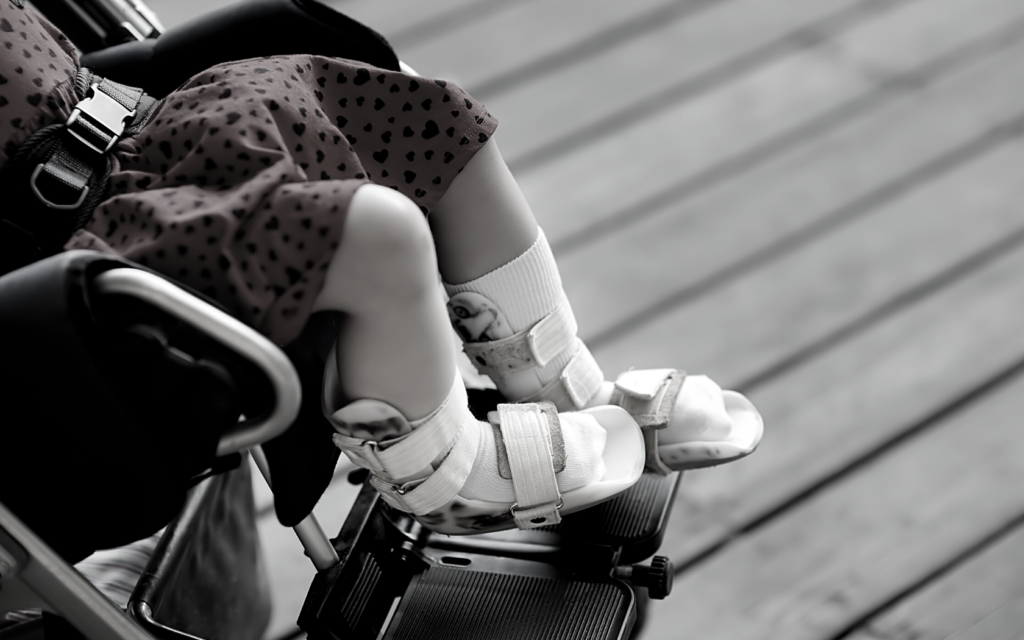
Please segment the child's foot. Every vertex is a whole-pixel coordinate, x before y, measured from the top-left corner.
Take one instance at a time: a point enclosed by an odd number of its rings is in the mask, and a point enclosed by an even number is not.
[[[445,534],[471,534],[517,527],[526,529],[557,524],[561,516],[613,497],[636,482],[643,468],[644,444],[632,418],[621,408],[605,406],[568,414],[558,414],[551,403],[502,405],[488,417],[490,424],[476,420],[468,409],[465,389],[458,375],[447,399],[429,416],[411,423],[389,404],[367,398],[336,407],[337,369],[332,355],[325,369],[324,408],[337,432],[334,443],[357,465],[372,471],[371,482],[389,505],[409,513],[430,529]]]
[[[763,436],[763,423],[759,412],[747,398],[738,392],[722,389],[707,376],[687,376],[685,372],[669,369],[633,370],[620,375],[615,383],[605,382],[587,405],[610,404],[625,408],[642,428],[647,448],[647,469],[665,474],[672,471],[715,466],[743,458],[755,450]]]
[[[763,435],[762,419],[753,404],[739,393],[723,390],[705,376],[689,376],[672,368],[624,372],[614,384],[608,381],[585,345],[576,337],[577,327],[570,305],[564,295],[554,260],[542,232],[534,245],[523,255],[493,272],[463,285],[447,285],[450,321],[464,341],[464,350],[480,372],[489,376],[507,399],[518,402],[551,401],[563,412],[610,404],[623,407],[634,417],[643,431],[647,449],[647,469],[660,473],[718,465],[742,458],[754,451]]]

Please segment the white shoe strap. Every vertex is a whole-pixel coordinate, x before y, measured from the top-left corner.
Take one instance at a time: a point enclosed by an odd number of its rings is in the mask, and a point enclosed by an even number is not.
[[[382,443],[336,434],[333,441],[357,465],[385,475],[390,478],[406,478],[429,468],[431,462],[447,451],[467,419],[473,419],[468,407],[467,393],[460,376],[456,375],[451,391],[439,409],[423,423],[401,438]]]
[[[558,411],[554,404],[548,401],[536,401],[546,418],[552,453],[552,468],[557,475],[565,470],[567,456]],[[498,472],[500,477],[509,480],[513,477],[501,428],[500,415],[498,411],[490,411],[487,415],[488,421],[494,431],[498,462]]]
[[[529,529],[557,524],[561,520],[559,512],[562,502],[553,467],[552,450],[547,419],[541,406],[532,404],[504,404],[498,405],[500,427],[510,467],[516,503],[511,510],[519,529]]]
[[[625,372],[616,380],[611,402],[627,410],[642,428],[659,429],[666,428],[673,414],[676,401],[686,377],[685,371],[671,369],[653,369],[649,370],[636,370]]]
[[[466,422],[457,436],[458,440],[440,466],[426,479],[412,482],[399,486],[372,475],[371,482],[388,504],[400,510],[418,515],[427,515],[450,503],[465,483],[473,467],[480,446],[481,430],[485,426],[472,419]]]
[[[670,369],[653,369],[651,370],[635,370],[624,373],[617,379],[610,403],[617,405],[628,411],[641,428],[645,443],[646,457],[646,468],[662,475],[669,475],[672,471],[660,458],[658,439],[658,431],[667,427],[674,411],[676,401],[686,377],[685,371]]]
[[[570,347],[576,339],[578,327],[568,300],[563,296],[561,304],[552,312],[527,330],[497,341],[465,343],[464,350],[479,372],[497,380],[533,367],[546,365],[550,360]]]

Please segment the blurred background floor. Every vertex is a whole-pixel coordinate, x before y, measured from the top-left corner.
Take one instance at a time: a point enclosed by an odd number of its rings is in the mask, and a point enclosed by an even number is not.
[[[337,0],[331,4],[389,37],[403,59],[424,75],[456,81],[501,121],[496,138],[554,247],[584,338],[609,375],[627,368],[677,366],[747,392],[764,414],[767,435],[759,452],[747,460],[684,477],[664,548],[679,570],[673,595],[653,605],[642,639],[840,639],[1021,638],[1024,627],[1024,348],[1024,146],[1024,4],[1018,0],[630,0]],[[313,572],[290,532],[276,524],[266,491],[260,491],[261,529],[276,591],[271,640],[289,637]],[[316,512],[336,532],[355,492],[341,473]],[[221,0],[150,0],[167,26],[222,4]]]

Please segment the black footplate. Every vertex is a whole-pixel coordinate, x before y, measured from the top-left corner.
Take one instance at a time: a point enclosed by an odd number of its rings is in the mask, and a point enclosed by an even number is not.
[[[619,581],[607,577],[603,580],[575,579],[544,563],[460,554],[456,556],[442,556],[438,565],[430,566],[412,580],[393,617],[384,638],[396,640],[427,640],[480,639],[535,640],[539,638],[588,638],[614,640],[619,638],[630,616],[634,598],[630,588]]]
[[[681,473],[663,477],[645,473],[635,486],[609,501],[563,518],[561,525],[530,531],[516,530],[471,536],[436,535],[405,515],[385,505],[370,486],[364,486],[335,544],[343,562],[336,568],[316,575],[297,622],[310,638],[424,640],[442,637],[446,640],[488,638],[526,639],[567,637],[598,640],[628,639],[646,598],[637,588],[645,588],[650,598],[663,598],[671,590],[672,568],[667,559],[655,557],[649,565],[635,565],[653,555],[660,546]]]

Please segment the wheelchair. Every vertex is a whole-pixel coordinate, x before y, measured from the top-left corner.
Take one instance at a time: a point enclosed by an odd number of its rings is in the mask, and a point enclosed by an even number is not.
[[[32,627],[0,626],[0,639],[35,637],[244,639],[260,637],[267,622],[268,592],[260,560],[248,466],[242,459],[249,454],[276,494],[279,517],[289,504],[296,534],[317,571],[296,622],[309,638],[589,638],[626,639],[640,630],[647,598],[664,598],[671,590],[673,567],[656,555],[682,474],[645,475],[629,490],[547,528],[456,537],[436,534],[384,503],[359,469],[348,480],[363,486],[341,530],[331,539],[309,512],[332,474],[337,455],[312,461],[319,472],[312,479],[292,472],[301,461],[281,450],[302,451],[308,432],[325,426],[319,405],[320,378],[339,318],[315,313],[298,341],[281,350],[199,294],[130,261],[81,250],[56,254],[0,276],[0,342],[5,380],[0,396],[6,409],[0,491],[0,612],[36,606],[47,612]],[[37,0],[34,4],[83,50],[82,64],[108,78],[163,95],[195,72],[228,59],[305,52],[312,28],[323,54],[358,60],[386,68],[405,67],[380,35],[314,0],[256,0],[217,11],[167,32],[138,0]],[[70,562],[96,549],[120,545],[164,531],[123,611],[75,571]],[[303,40],[277,42],[276,50],[254,49],[261,38],[229,51],[217,35],[229,28],[258,31],[302,23]],[[470,389],[472,409],[480,417],[502,400],[494,390]],[[298,491],[313,499],[285,502]]]

